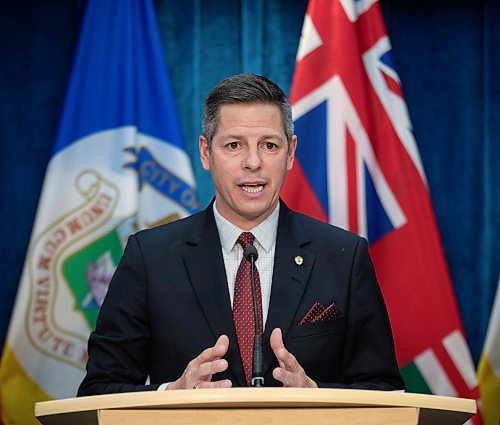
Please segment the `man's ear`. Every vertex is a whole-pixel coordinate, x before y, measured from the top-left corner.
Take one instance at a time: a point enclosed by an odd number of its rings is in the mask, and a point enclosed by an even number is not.
[[[199,138],[199,143],[200,159],[204,170],[209,171],[210,169],[210,148],[209,148],[207,139],[202,135],[200,135]]]
[[[297,136],[293,135],[291,142],[288,148],[287,159],[287,171],[291,170],[293,166],[297,144]]]

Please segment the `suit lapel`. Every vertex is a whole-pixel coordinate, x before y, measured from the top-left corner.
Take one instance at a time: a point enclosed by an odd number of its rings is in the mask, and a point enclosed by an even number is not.
[[[277,235],[271,294],[268,316],[266,322],[263,340],[264,374],[276,359],[270,347],[269,340],[272,330],[277,327],[281,328],[285,340],[302,298],[305,289],[315,260],[315,255],[306,249],[310,239],[295,214],[282,202],[280,208],[280,215]]]
[[[204,213],[200,214],[200,218],[187,241],[187,249],[183,256],[183,260],[192,286],[215,339],[224,333],[229,339],[229,348],[226,357],[230,368],[237,379],[240,385],[245,385],[244,373],[238,346],[232,313],[226,275],[219,236],[213,215],[212,205],[211,203]]]

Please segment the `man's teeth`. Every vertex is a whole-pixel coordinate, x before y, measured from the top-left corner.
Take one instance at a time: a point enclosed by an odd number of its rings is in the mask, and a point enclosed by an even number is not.
[[[261,192],[264,188],[264,186],[262,185],[242,185],[241,188],[245,191],[249,193],[256,193]]]

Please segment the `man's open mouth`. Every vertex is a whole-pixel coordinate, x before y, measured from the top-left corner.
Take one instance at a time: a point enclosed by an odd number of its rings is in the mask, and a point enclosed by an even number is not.
[[[266,184],[261,184],[255,183],[257,184],[240,184],[239,187],[243,189],[245,192],[250,193],[258,193],[262,191],[264,189],[265,185]]]

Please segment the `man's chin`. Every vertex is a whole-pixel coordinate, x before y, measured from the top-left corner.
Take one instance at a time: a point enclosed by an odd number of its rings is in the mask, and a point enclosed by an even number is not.
[[[264,220],[271,214],[274,209],[272,205],[266,203],[265,205],[254,203],[249,203],[248,208],[241,208],[239,214],[242,218],[250,223],[255,223],[254,225],[258,224]]]

